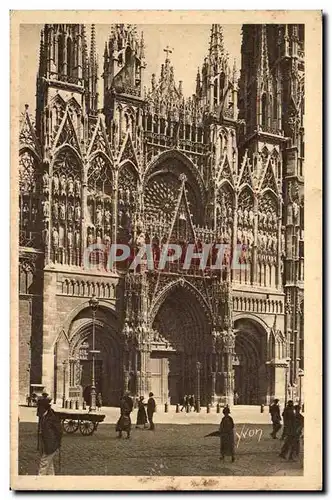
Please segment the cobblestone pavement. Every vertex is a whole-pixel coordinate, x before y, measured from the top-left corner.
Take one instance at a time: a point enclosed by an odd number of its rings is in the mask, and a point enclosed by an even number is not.
[[[117,438],[114,424],[106,424],[100,425],[92,436],[85,437],[78,432],[74,434],[64,434],[61,453],[61,473],[59,469],[58,456],[56,460],[56,474],[71,475],[113,475],[172,476],[189,475],[224,476],[231,475],[248,476],[303,475],[303,453],[298,461],[290,462],[278,457],[282,442],[270,438],[271,426],[266,424],[236,424],[236,459],[233,464],[227,456],[223,464],[219,459],[219,437],[203,437],[217,428],[216,424],[198,424],[184,425],[158,424],[155,432],[133,428],[130,440]],[[36,475],[38,462],[38,454],[36,450],[37,423],[20,421],[19,427],[19,475]]]

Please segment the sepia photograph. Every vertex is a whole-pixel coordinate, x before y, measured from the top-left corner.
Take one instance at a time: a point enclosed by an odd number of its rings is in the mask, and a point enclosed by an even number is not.
[[[231,21],[226,12],[190,19],[150,12],[149,17],[133,13],[53,13],[54,22],[69,20],[66,24],[52,24],[52,11],[32,13],[13,12],[12,51],[15,44],[15,101],[12,134],[12,242],[17,249],[11,265],[17,281],[12,281],[12,345],[12,427],[16,450],[12,456],[12,487],[31,489],[66,489],[51,476],[78,477],[71,489],[98,489],[96,476],[108,476],[100,489],[258,489],[283,489],[320,488],[319,466],[315,475],[304,464],[311,453],[309,439],[316,439],[317,461],[321,465],[321,420],[313,420],[313,383],[321,402],[319,302],[317,306],[316,337],[312,337],[315,311],[305,320],[304,295],[311,289],[313,266],[306,273],[307,248],[320,222],[320,198],[310,201],[310,182],[319,183],[321,146],[318,121],[317,143],[307,128],[310,105],[321,101],[307,98],[308,80],[321,82],[321,12],[269,15],[265,12],[234,13]],[[316,152],[316,175],[306,158]],[[316,31],[317,45],[307,42]],[[312,372],[313,359],[320,370]]]

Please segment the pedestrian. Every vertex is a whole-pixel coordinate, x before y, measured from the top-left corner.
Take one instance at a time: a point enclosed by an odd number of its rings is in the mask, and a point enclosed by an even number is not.
[[[231,456],[232,461],[233,463],[235,459],[234,444],[234,422],[230,414],[230,410],[227,405],[223,410],[224,417],[222,419],[220,425],[220,460],[224,460],[224,456]]]
[[[138,411],[137,415],[136,428],[139,428],[140,425],[143,425],[143,428],[145,428],[148,422],[147,417],[144,400],[144,396],[140,396],[139,398],[138,405]]]
[[[62,433],[61,422],[57,415],[51,407],[51,398],[43,396],[39,402],[39,419],[40,417],[39,426],[40,437],[39,442],[39,450],[41,453],[38,475],[54,475],[54,457],[57,451],[60,450]]]
[[[192,395],[189,397],[189,401],[190,411],[193,411],[191,410],[195,411],[195,397],[196,396]]]
[[[130,437],[131,429],[131,421],[130,414],[133,408],[133,402],[128,393],[124,393],[126,394],[121,398],[120,403],[120,417],[116,425],[116,432],[118,432],[118,438],[122,438],[122,433],[123,431],[127,433],[127,439],[131,438]]]
[[[280,422],[281,422],[280,408],[278,399],[274,399],[274,401],[269,410],[271,416],[272,426],[272,430],[271,434],[270,434],[273,439],[277,439],[277,434],[281,428],[282,426]]]
[[[234,405],[237,405],[239,400],[239,396],[237,392],[235,390],[234,397]]]
[[[293,459],[292,452],[294,448],[294,442],[296,434],[296,424],[294,408],[293,401],[288,401],[287,405],[283,413],[285,434],[284,441],[281,451],[279,455],[280,457],[291,460]]]
[[[294,433],[291,450],[290,455],[290,459],[292,459],[294,455],[299,457],[300,451],[300,440],[303,432],[304,424],[304,418],[302,414],[301,413],[301,409],[300,405],[295,405],[294,410],[295,408],[294,427]]]
[[[154,396],[152,392],[150,392],[149,395],[149,397],[147,405],[147,412],[148,420],[150,425],[149,430],[154,430],[155,428],[155,426],[153,420],[153,416],[156,410],[156,404],[155,400],[153,396]]]
[[[285,439],[287,435],[287,429],[288,423],[292,421],[292,417],[294,416],[294,405],[292,400],[289,400],[282,414],[283,420],[283,431],[282,435],[281,440]]]
[[[186,410],[188,399],[187,395],[184,395],[183,399],[182,400],[182,405],[181,412],[182,412],[184,408]]]
[[[102,406],[102,396],[100,392],[98,392],[96,400],[96,404],[98,411],[100,411]]]

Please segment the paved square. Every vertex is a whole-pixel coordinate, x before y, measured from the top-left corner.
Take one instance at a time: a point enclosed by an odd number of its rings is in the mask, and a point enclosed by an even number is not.
[[[282,442],[278,440],[272,440],[270,436],[271,426],[266,424],[240,424],[236,424],[236,460],[233,464],[227,456],[223,464],[219,459],[219,437],[203,437],[218,428],[215,424],[193,424],[187,425],[157,424],[155,432],[133,428],[130,440],[117,438],[114,424],[101,424],[93,436],[85,437],[78,432],[70,435],[64,434],[62,443],[61,460],[61,475],[141,475],[145,476],[216,475],[266,476],[271,475],[303,475],[303,455],[295,462],[286,461],[278,457]],[[36,436],[37,424],[30,422],[21,422],[19,429],[19,474],[35,475],[37,473],[38,459]],[[57,456],[56,461],[56,474],[60,474]]]

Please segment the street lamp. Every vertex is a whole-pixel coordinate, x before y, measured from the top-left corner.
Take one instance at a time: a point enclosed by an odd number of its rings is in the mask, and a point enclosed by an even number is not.
[[[197,374],[197,403],[196,401],[197,409],[197,413],[201,412],[200,411],[200,376],[201,364],[198,360],[196,364]]]
[[[63,390],[62,403],[62,407],[65,408],[65,403],[66,397],[65,393],[66,385],[66,370],[67,362],[65,359],[63,362]]]
[[[285,370],[285,401],[284,405],[286,408],[288,396],[288,373],[289,363],[291,360],[292,359],[288,357],[284,360],[286,361]]]
[[[101,351],[95,351],[95,322],[96,312],[99,305],[99,301],[95,295],[88,301],[92,311],[92,321],[93,319],[92,328],[92,350],[89,351],[92,355],[92,380],[90,398],[91,398],[90,405],[90,411],[96,411],[96,398],[95,375],[95,355]]]
[[[299,367],[298,374],[300,387],[299,388],[299,404],[301,410],[302,408],[302,379],[304,375],[304,370],[300,368]]]

